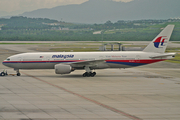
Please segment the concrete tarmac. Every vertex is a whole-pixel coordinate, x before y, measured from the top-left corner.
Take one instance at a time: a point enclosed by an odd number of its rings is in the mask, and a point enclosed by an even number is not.
[[[81,74],[85,71],[76,71],[69,75],[55,75],[54,70],[21,70],[22,76],[19,77],[15,76],[10,76],[0,77],[0,120],[24,120],[28,119],[43,120],[92,120],[148,120],[180,120],[179,110],[180,112],[180,74],[179,76],[180,69],[168,69],[164,70],[164,68],[153,70],[153,68],[131,68],[122,70],[116,69],[97,70],[97,76],[93,77],[82,77]],[[8,73],[15,73],[12,69],[8,69]],[[163,75],[164,71],[168,71],[169,75]]]
[[[161,62],[141,67],[125,69],[113,69],[97,70],[97,75],[94,77],[82,77],[83,71],[76,71],[68,75],[56,75],[54,70],[21,70],[22,77],[8,75],[10,76],[0,77],[0,120],[179,120],[180,118],[180,71],[180,65],[166,62]],[[16,51],[5,52],[0,54],[0,59],[1,61]],[[16,72],[0,64],[0,71],[7,70],[9,74]]]

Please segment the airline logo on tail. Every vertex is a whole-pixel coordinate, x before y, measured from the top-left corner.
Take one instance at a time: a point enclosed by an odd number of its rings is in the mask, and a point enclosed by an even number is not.
[[[163,44],[166,43],[165,40],[168,39],[167,36],[160,36],[162,37],[158,37],[154,42],[154,46],[157,48],[159,48],[165,45]]]

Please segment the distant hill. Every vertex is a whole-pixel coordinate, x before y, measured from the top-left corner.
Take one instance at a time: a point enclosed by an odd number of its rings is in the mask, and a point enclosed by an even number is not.
[[[79,5],[70,5],[60,6],[49,9],[39,9],[34,11],[28,12],[21,14],[23,16],[37,18],[46,18],[55,19],[61,21],[71,22],[76,23],[104,23],[109,20],[113,22],[115,22],[119,20],[124,20],[155,19],[165,19],[177,17],[180,17],[180,9],[179,4],[180,6],[180,0],[135,0],[127,3],[121,2],[117,2],[109,0],[90,0],[86,2]]]

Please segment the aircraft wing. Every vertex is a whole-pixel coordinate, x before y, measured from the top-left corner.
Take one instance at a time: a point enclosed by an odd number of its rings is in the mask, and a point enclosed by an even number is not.
[[[165,54],[153,56],[149,57],[152,58],[161,58],[171,56],[175,56],[177,54],[175,53],[167,53]]]
[[[84,61],[69,63],[69,64],[73,66],[87,66],[91,67],[92,65],[92,67],[97,65],[98,64],[106,62],[106,60],[109,60],[107,59],[100,59],[96,60],[92,60]]]

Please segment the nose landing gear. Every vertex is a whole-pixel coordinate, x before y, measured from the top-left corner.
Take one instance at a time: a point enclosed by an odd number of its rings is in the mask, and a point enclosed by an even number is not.
[[[17,74],[15,75],[20,76],[21,76],[20,71],[19,73],[19,69],[15,69],[15,70]]]

